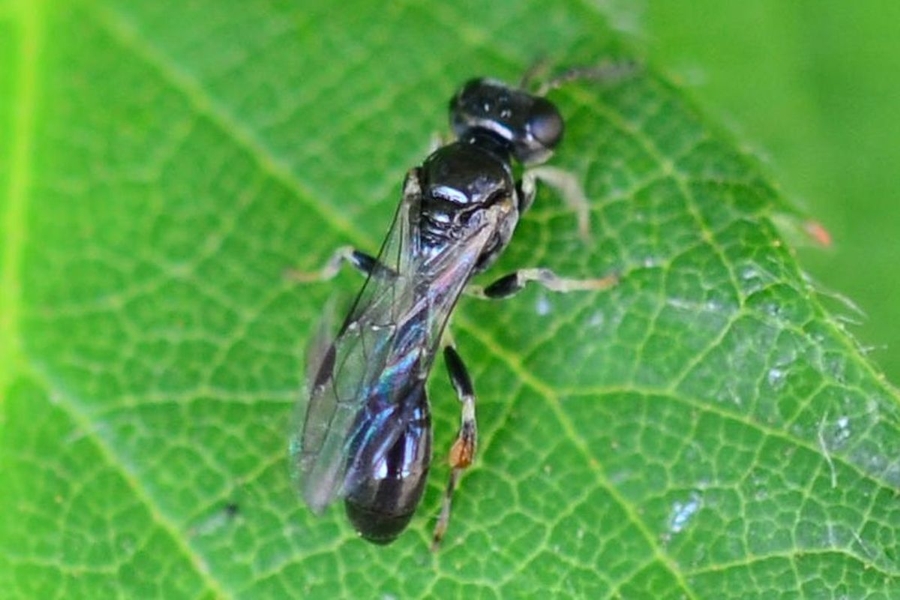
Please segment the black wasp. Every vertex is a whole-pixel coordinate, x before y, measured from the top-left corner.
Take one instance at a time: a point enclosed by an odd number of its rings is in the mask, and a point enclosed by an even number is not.
[[[472,463],[476,448],[475,392],[464,363],[444,333],[450,314],[471,278],[491,265],[508,245],[520,216],[535,200],[535,177],[551,181],[578,209],[582,232],[587,232],[587,204],[571,177],[549,167],[527,170],[518,182],[513,175],[513,160],[527,167],[546,161],[563,138],[564,122],[558,109],[540,93],[535,94],[489,79],[472,79],[450,101],[450,121],[457,140],[439,148],[407,174],[399,207],[377,259],[350,247],[339,250],[318,277],[331,277],[344,259],[369,276],[335,339],[312,351],[308,372],[309,398],[301,428],[291,442],[292,462],[304,499],[316,514],[337,498],[343,498],[348,517],[363,538],[379,544],[391,543],[407,526],[422,496],[432,453],[431,418],[425,386],[437,352],[442,347],[450,378],[462,405],[461,428],[450,452],[451,476],[433,537],[436,548],[448,525],[452,494],[462,471]],[[504,298],[520,291],[529,280],[538,282],[552,290],[601,289],[613,283],[613,277],[585,280],[562,279],[547,269],[519,270],[474,293],[486,298]]]

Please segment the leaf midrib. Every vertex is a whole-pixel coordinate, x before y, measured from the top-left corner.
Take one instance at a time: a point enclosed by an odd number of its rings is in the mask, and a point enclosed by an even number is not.
[[[19,325],[21,309],[21,274],[23,249],[26,239],[24,230],[28,206],[28,194],[32,179],[32,149],[34,137],[39,57],[42,46],[41,5],[39,1],[23,0],[13,6],[14,21],[18,21],[21,34],[18,61],[15,68],[11,106],[10,175],[2,229],[4,236],[0,272],[0,392],[9,388],[23,362]]]
[[[39,95],[39,73],[45,26],[43,6],[36,0],[24,0],[14,6],[20,31],[19,60],[15,66],[14,87],[11,104],[12,128],[10,147],[10,178],[2,229],[5,233],[0,270],[0,392],[8,390],[16,378],[26,371],[55,397],[82,431],[93,432],[92,439],[97,448],[128,482],[130,486],[176,545],[181,546],[194,571],[204,582],[206,589],[218,597],[228,597],[217,581],[201,566],[202,559],[187,545],[176,524],[159,510],[160,506],[140,483],[138,478],[126,468],[110,443],[102,438],[91,425],[90,417],[77,400],[60,389],[48,375],[28,364],[21,341],[22,288],[21,284],[24,250],[27,240],[26,226],[34,178],[33,152]]]

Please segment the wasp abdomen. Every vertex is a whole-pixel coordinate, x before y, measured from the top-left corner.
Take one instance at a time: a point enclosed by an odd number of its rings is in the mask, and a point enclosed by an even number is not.
[[[389,544],[406,528],[414,513],[423,493],[431,457],[431,424],[427,401],[422,390],[422,398],[412,412],[412,417],[393,445],[365,476],[345,496],[345,508],[349,519],[359,534],[368,541],[379,544]]]

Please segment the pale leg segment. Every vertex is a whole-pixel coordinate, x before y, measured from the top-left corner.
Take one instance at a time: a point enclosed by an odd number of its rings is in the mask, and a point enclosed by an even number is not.
[[[381,264],[372,256],[349,246],[342,246],[337,249],[318,272],[305,272],[290,270],[287,276],[296,281],[305,283],[326,281],[335,277],[344,263],[348,263],[360,272],[368,276],[390,276],[394,274],[393,270]]]
[[[548,166],[532,167],[523,174],[522,183],[522,190],[533,197],[533,191],[538,180],[552,188],[562,197],[567,206],[576,213],[579,234],[583,241],[590,241],[590,203],[578,178],[572,173],[556,167]]]
[[[551,291],[565,293],[575,291],[597,291],[609,289],[618,283],[618,275],[614,273],[600,278],[578,279],[562,277],[551,270],[546,268],[531,268],[517,270],[498,279],[486,287],[470,286],[465,290],[468,294],[487,299],[503,299],[513,296],[522,290],[530,282],[536,282]]]
[[[443,499],[440,513],[435,527],[431,549],[437,550],[446,532],[449,522],[453,495],[463,471],[473,463],[477,445],[477,427],[475,409],[476,398],[471,378],[461,358],[453,345],[448,344],[444,349],[444,358],[451,381],[461,404],[461,420],[459,432],[449,454],[451,473]]]

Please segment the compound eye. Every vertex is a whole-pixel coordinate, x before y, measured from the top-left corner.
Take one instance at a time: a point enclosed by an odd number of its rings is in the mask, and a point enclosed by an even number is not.
[[[552,103],[543,98],[536,98],[528,122],[528,129],[535,140],[548,150],[554,149],[560,143],[564,130],[564,123],[561,115]]]

